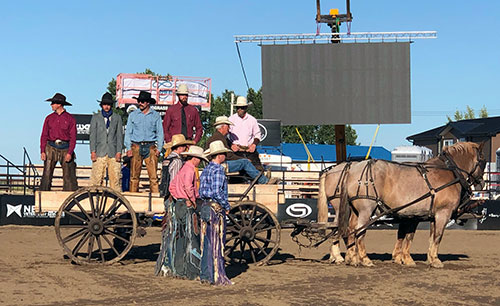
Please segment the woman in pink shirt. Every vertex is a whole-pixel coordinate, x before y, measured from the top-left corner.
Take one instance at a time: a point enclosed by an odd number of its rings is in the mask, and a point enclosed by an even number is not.
[[[157,262],[157,274],[167,275],[191,279],[198,277],[200,273],[200,261],[201,257],[199,231],[199,223],[197,215],[195,211],[196,207],[196,199],[199,197],[197,179],[198,181],[197,168],[202,160],[207,161],[202,148],[197,146],[190,146],[189,150],[180,154],[188,159],[183,166],[170,183],[169,188],[170,193],[174,200],[172,214],[167,218],[171,218],[171,226],[165,229],[163,237],[165,248],[161,250]]]

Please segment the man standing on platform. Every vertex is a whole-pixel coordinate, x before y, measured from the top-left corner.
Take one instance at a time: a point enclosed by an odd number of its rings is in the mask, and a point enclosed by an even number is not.
[[[188,104],[188,98],[189,92],[186,84],[180,84],[176,92],[179,102],[169,107],[166,112],[163,123],[163,127],[165,142],[170,142],[173,135],[178,134],[182,134],[189,140],[194,140],[195,144],[199,142],[203,134],[203,128],[201,122],[199,113],[197,108]],[[193,136],[193,128],[196,130]]]
[[[231,151],[227,153],[226,160],[227,168],[228,172],[235,172],[243,170],[252,180],[259,175],[259,172],[251,162],[250,160],[237,155]],[[211,137],[207,141],[205,146],[207,150],[211,143],[218,140],[222,142],[227,149],[231,149],[228,144],[226,136],[228,135],[230,127],[233,123],[225,116],[218,116],[214,124],[215,130]],[[268,178],[263,175],[257,181],[258,184],[264,184],[268,183]]]
[[[66,101],[66,97],[62,94],[56,93],[53,97],[45,100],[51,102],[53,113],[47,116],[44,122],[40,141],[41,155],[41,160],[45,162],[41,181],[40,190],[45,191],[51,190],[54,169],[58,161],[61,165],[63,173],[63,191],[75,191],[78,187],[76,176],[76,167],[74,150],[76,145],[76,121],[72,115],[65,111],[64,105],[72,106],[72,104]]]
[[[229,117],[229,119],[233,124],[230,129],[230,139],[232,143],[231,149],[235,152],[236,155],[249,159],[255,167],[259,170],[263,169],[256,147],[259,143],[261,139],[261,133],[256,119],[251,115],[247,113],[248,106],[247,99],[241,95],[237,99],[235,106],[238,112]]]
[[[127,124],[126,129],[124,142],[127,150],[127,156],[131,157],[131,167],[130,192],[137,192],[139,187],[139,180],[143,159],[145,163],[150,181],[150,191],[155,193],[159,191],[157,174],[158,158],[160,151],[157,149],[163,147],[163,129],[160,114],[151,108],[151,105],[156,103],[156,101],[149,92],[140,91],[139,97],[133,97],[138,101],[139,108],[130,113]]]
[[[121,170],[120,162],[121,160],[121,153],[123,146],[123,126],[121,116],[113,112],[112,107],[114,101],[111,94],[106,92],[102,97],[100,102],[101,112],[93,115],[91,120],[90,129],[90,146],[92,165],[92,169],[90,181],[92,185],[101,186],[107,169],[110,182],[110,187],[115,190],[121,192],[120,184]]]

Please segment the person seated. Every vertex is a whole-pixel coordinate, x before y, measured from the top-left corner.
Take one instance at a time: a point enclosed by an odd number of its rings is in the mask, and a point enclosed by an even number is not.
[[[244,171],[252,180],[256,178],[260,173],[252,163],[249,159],[236,155],[233,151],[229,151],[227,155],[225,163],[226,163],[228,172],[233,172]],[[230,126],[233,123],[225,116],[220,116],[216,118],[214,125],[215,130],[211,137],[206,142],[205,148],[208,149],[211,143],[215,141],[221,141],[227,149],[231,148],[228,144],[226,136],[228,135]],[[259,184],[264,184],[268,183],[269,179],[265,176],[261,175],[257,182]]]
[[[234,124],[230,127],[229,138],[232,144],[231,148],[237,156],[241,156],[250,160],[257,170],[263,170],[258,151],[256,150],[256,146],[261,142],[261,132],[255,117],[247,113],[247,111],[249,104],[244,96],[238,96],[235,106],[237,112],[228,118]]]

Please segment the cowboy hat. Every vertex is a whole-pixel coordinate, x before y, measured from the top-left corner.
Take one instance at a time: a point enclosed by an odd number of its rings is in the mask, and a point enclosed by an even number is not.
[[[236,107],[246,107],[250,105],[251,105],[251,101],[250,103],[247,102],[247,98],[243,96],[238,96],[235,104],[233,105]]]
[[[45,100],[55,104],[58,104],[71,106],[72,104],[66,101],[66,97],[62,94],[61,93],[57,93],[51,98]]]
[[[177,95],[188,95],[189,93],[189,92],[188,88],[186,84],[183,83],[179,85],[176,92]]]
[[[218,116],[215,121],[213,125],[213,126],[217,126],[223,124],[232,125],[234,124],[230,121],[229,120],[227,116]]]
[[[151,97],[151,93],[144,91],[140,91],[139,96],[137,97],[133,97],[133,99],[135,99],[139,102],[143,101],[147,102],[151,104],[155,104],[156,102],[156,100],[155,99]]]
[[[212,142],[211,142],[209,146],[209,149],[204,151],[204,154],[208,156],[210,156],[218,154],[232,152],[232,151],[226,148],[221,140],[217,140]]]
[[[112,96],[109,92],[105,92],[107,93],[104,93],[101,99],[96,101],[101,103],[99,104],[102,104],[113,105],[115,102],[112,97]]]
[[[165,147],[168,148],[174,148],[178,146],[185,145],[195,144],[195,142],[191,140],[186,140],[185,136],[182,134],[175,134],[177,135],[173,135],[171,141],[167,143]]]
[[[188,151],[180,153],[180,155],[185,156],[190,156],[199,158],[204,160],[208,162],[208,160],[205,155],[202,148],[198,146],[193,146],[195,145],[191,146],[190,146]]]

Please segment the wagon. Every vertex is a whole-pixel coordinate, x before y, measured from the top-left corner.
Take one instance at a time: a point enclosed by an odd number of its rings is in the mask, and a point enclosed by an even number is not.
[[[145,228],[154,224],[154,216],[164,215],[164,200],[156,194],[146,193],[117,192],[107,187],[90,186],[82,188],[74,192],[56,191],[37,191],[35,197],[35,211],[39,213],[56,212],[55,225],[56,236],[66,255],[74,262],[80,264],[112,264],[122,259],[132,248],[136,238],[146,234]],[[229,198],[232,208],[227,216],[226,255],[228,260],[250,263],[267,262],[275,255],[279,248],[282,225],[289,226],[289,219],[278,220],[278,214],[287,196],[296,198],[314,197],[317,191],[318,172],[309,172],[290,178],[290,174],[282,173],[285,184],[275,185],[257,185],[255,180],[245,184],[229,184]]]

